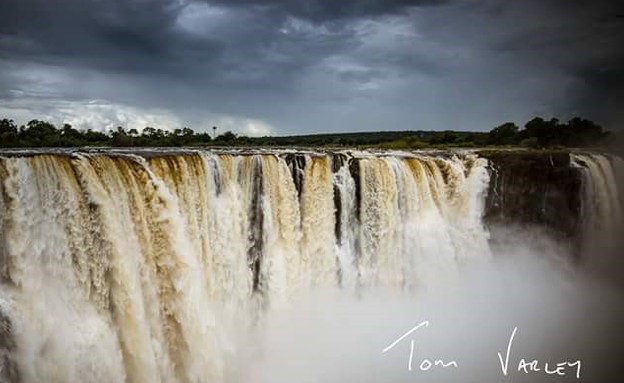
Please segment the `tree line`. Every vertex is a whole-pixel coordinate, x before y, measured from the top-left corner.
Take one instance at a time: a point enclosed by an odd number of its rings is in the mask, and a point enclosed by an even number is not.
[[[607,142],[612,134],[590,120],[574,117],[564,124],[555,118],[548,120],[537,117],[529,121],[521,128],[512,122],[504,123],[487,132],[439,131],[406,131],[394,132],[390,131],[282,136],[249,137],[228,131],[212,138],[208,132],[196,132],[189,128],[179,128],[168,130],[146,127],[140,132],[135,129],[126,129],[119,127],[106,133],[90,130],[79,130],[66,123],[60,128],[49,122],[38,120],[33,120],[24,125],[18,127],[12,119],[0,119],[0,147],[10,148],[31,147],[171,147],[194,146],[327,146],[350,147],[373,147],[403,149],[412,149],[455,146],[470,147],[497,146],[518,146],[536,148],[599,146]]]
[[[0,147],[77,147],[88,146],[97,147],[101,146],[124,147],[163,147],[198,146],[211,144],[216,145],[230,145],[240,142],[245,142],[242,138],[229,131],[224,133],[213,139],[210,134],[205,132],[197,133],[188,128],[177,128],[171,131],[146,126],[140,133],[135,129],[126,130],[122,127],[118,127],[105,133],[92,130],[79,130],[74,128],[69,124],[64,124],[60,129],[48,121],[33,120],[24,125],[18,127],[13,120],[3,119],[0,122]]]
[[[603,128],[590,120],[584,119],[577,117],[570,119],[567,123],[563,123],[557,118],[546,120],[540,117],[536,117],[526,123],[524,129],[520,129],[515,123],[509,122],[503,124],[491,130],[488,135],[488,144],[495,145],[518,145],[541,148],[562,146],[563,147],[584,147],[599,144],[604,144],[611,133],[603,130]]]

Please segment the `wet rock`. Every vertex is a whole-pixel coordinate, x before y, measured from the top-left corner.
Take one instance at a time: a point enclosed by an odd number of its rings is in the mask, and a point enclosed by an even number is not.
[[[15,341],[12,332],[12,326],[9,318],[0,309],[0,382],[5,383],[17,383],[20,381],[17,366],[13,358],[13,352],[16,347]]]
[[[484,214],[484,221],[487,226],[510,225],[536,227],[572,248],[576,246],[580,240],[580,216],[582,200],[582,174],[578,169],[571,166],[569,153],[561,151],[485,151],[478,153],[489,160],[490,184]]]

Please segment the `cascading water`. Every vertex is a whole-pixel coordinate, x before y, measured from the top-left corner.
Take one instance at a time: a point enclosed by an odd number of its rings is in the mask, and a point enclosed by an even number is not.
[[[488,233],[481,220],[489,184],[488,161],[472,153],[448,156],[415,154],[228,153],[194,152],[136,154],[119,152],[6,155],[0,161],[0,381],[45,382],[223,382],[237,349],[237,335],[254,326],[263,311],[276,309],[318,289],[359,293],[378,288],[407,292],[427,286],[427,279],[437,279],[471,257],[489,258]],[[574,162],[586,172],[586,209],[594,230],[616,225],[621,218],[616,183],[609,160],[600,155],[574,155]]]
[[[618,157],[590,154],[572,154],[572,164],[580,169],[583,174],[582,182],[583,201],[580,221],[582,237],[583,253],[593,255],[584,260],[595,268],[604,270],[613,269],[614,263],[622,263],[621,256],[622,243],[621,231],[624,226],[624,218],[622,210],[622,195],[618,191],[618,176],[621,183],[622,174],[615,174],[622,169],[622,160]]]

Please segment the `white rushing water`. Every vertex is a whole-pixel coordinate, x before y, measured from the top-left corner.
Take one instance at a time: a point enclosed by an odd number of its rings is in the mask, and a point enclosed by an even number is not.
[[[582,253],[593,255],[585,260],[600,271],[610,270],[617,273],[621,270],[613,268],[614,263],[623,264],[621,255],[624,244],[621,231],[624,226],[624,218],[622,208],[622,193],[617,192],[622,188],[621,183],[624,179],[623,167],[621,158],[592,154],[573,154],[572,159],[572,164],[581,168],[584,175],[582,189],[584,195],[581,213],[582,232],[584,237]]]
[[[120,153],[45,154],[0,157],[0,321],[5,331],[0,335],[1,379],[28,382],[214,382],[241,379],[235,360],[255,351],[241,348],[241,339],[260,327],[267,313],[306,299],[309,294],[318,291],[356,296],[379,290],[403,294],[419,291],[457,272],[457,266],[472,259],[489,259],[488,233],[481,220],[489,181],[487,161],[472,154],[457,156],[406,155],[352,156],[308,153],[221,154],[198,152],[142,156]],[[617,227],[621,217],[616,181],[609,158],[597,155],[576,155],[573,161],[584,169],[589,231]]]

